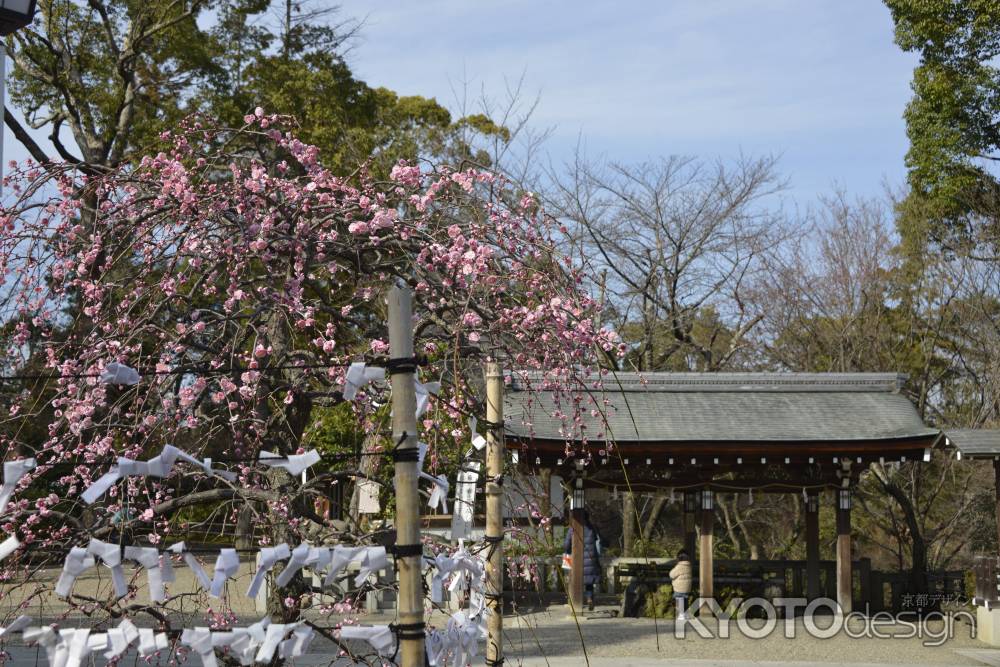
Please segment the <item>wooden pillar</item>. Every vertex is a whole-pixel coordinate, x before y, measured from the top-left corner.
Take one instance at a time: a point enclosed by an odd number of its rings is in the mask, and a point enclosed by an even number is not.
[[[696,511],[699,499],[697,492],[684,492],[684,503],[683,526],[684,534],[683,538],[684,549],[692,560],[696,558],[696,543],[697,539],[696,526]]]
[[[709,598],[714,597],[713,565],[714,498],[712,490],[704,489],[701,495],[701,528],[699,562],[699,593],[701,598]],[[708,610],[707,606],[701,609]]]
[[[820,556],[819,551],[820,547],[818,493],[812,492],[807,494],[805,520],[806,560],[806,576],[807,580],[806,593],[807,599],[811,601],[820,597],[820,569],[819,564]]]
[[[584,544],[585,532],[583,503],[579,502],[583,494],[582,479],[576,478],[575,483],[571,513],[572,543],[571,542],[572,554],[570,592],[570,601],[573,611],[583,610],[584,596]]]
[[[995,504],[997,527],[998,544],[1000,544],[1000,459],[995,458],[993,463],[995,474]]]
[[[541,493],[538,499],[539,510],[543,518],[549,519],[544,526],[544,531],[549,542],[551,543],[553,525],[551,519],[553,517],[552,498],[552,469],[546,467],[539,469],[539,477],[541,488]]]
[[[394,468],[394,481],[396,500],[396,547],[411,548],[413,553],[396,554],[398,582],[399,650],[401,667],[425,667],[423,583],[421,566],[422,556],[418,486],[418,437],[416,419],[416,398],[414,380],[415,363],[404,361],[413,359],[412,296],[408,287],[397,285],[390,290],[388,298],[390,355],[403,366],[411,366],[409,372],[396,372],[392,374],[392,417],[393,443],[399,443]]]
[[[486,459],[487,481],[485,488],[486,502],[486,536],[489,547],[489,557],[485,565],[486,583],[485,590],[487,607],[492,612],[487,618],[488,636],[486,650],[486,665],[500,665],[503,661],[502,617],[503,607],[502,595],[503,591],[503,500],[501,483],[504,469],[503,410],[503,376],[498,363],[489,361],[486,370],[486,389],[487,393],[486,416],[488,422]]]
[[[850,513],[851,505],[851,490],[841,488],[834,494],[837,501],[837,513],[836,517],[837,531],[836,558],[837,601],[843,613],[848,615],[852,610],[852,569]]]

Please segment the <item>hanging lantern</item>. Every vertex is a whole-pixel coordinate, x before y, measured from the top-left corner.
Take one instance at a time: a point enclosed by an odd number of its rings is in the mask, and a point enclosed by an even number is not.
[[[705,510],[710,511],[714,509],[714,498],[713,493],[710,489],[706,489],[702,491],[702,509]]]
[[[584,509],[584,500],[585,498],[582,479],[577,479],[571,500],[571,509]]]
[[[844,510],[851,510],[851,494],[849,489],[839,489],[839,509]]]

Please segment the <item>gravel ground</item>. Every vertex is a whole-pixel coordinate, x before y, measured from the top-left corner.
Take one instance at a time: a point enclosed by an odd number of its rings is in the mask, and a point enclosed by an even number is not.
[[[843,633],[827,640],[810,637],[799,620],[796,624],[794,638],[784,638],[782,621],[770,637],[752,640],[734,629],[730,638],[703,639],[691,631],[683,638],[675,638],[673,621],[660,621],[655,626],[651,619],[580,618],[579,625],[561,608],[548,612],[505,617],[506,659],[509,667],[586,667],[614,667],[735,667],[748,664],[771,665],[775,667],[807,667],[815,665],[843,664],[877,667],[884,665],[983,665],[978,660],[959,654],[955,650],[988,648],[985,644],[969,638],[969,624],[957,624],[952,637],[940,646],[926,646],[920,638],[901,639],[852,638]],[[296,666],[347,665],[345,660],[335,660],[335,649],[331,643],[318,638],[307,656],[294,662]],[[15,665],[45,665],[44,652],[37,664],[38,651],[13,642],[7,648]],[[131,651],[120,665],[146,665]],[[366,624],[387,623],[391,618],[373,616],[361,620]],[[942,623],[928,627],[935,638],[940,636]],[[887,633],[903,631],[902,625],[882,628]],[[441,625],[445,617],[437,613],[430,622]],[[719,631],[715,623],[706,626],[714,634]],[[483,665],[481,654],[472,664]],[[170,664],[169,655],[158,664]],[[198,665],[196,658],[183,664]],[[92,665],[104,665],[105,661],[97,660]]]
[[[795,625],[793,638],[783,637],[783,620],[767,638],[751,639],[733,627],[730,638],[719,638],[716,623],[706,624],[713,637],[706,639],[689,630],[683,638],[675,637],[673,621],[600,617],[582,616],[575,623],[565,607],[554,607],[547,611],[505,617],[505,650],[509,666],[521,664],[525,667],[586,667],[584,647],[593,667],[644,667],[657,664],[731,667],[742,664],[787,662],[796,665],[816,664],[915,665],[980,665],[984,664],[957,651],[991,648],[969,636],[972,629],[968,622],[956,623],[950,637],[941,643],[943,623],[931,623],[922,637],[899,638],[851,637],[842,632],[829,639],[812,638],[799,620]],[[48,593],[34,597],[25,588],[15,586],[0,598],[0,613],[9,618],[21,612],[49,622],[67,611],[64,603]],[[242,625],[258,621],[262,614],[242,594],[253,570],[249,564],[243,564],[238,582],[230,583],[230,599]],[[99,568],[79,579],[75,592],[102,598],[111,589],[105,571]],[[336,654],[332,643],[318,639],[306,659],[297,661],[297,666],[328,665]],[[17,645],[18,640],[7,644],[15,665],[36,665],[36,650]],[[189,571],[178,567],[177,590],[196,590]],[[140,585],[139,601],[146,600],[145,574],[137,572],[136,583]],[[62,626],[84,625],[86,621],[75,614],[62,620]],[[388,623],[392,617],[372,616],[361,619],[364,624]],[[438,612],[428,620],[437,627],[444,627],[448,617]],[[910,629],[902,626],[880,628],[884,634],[901,634]],[[189,605],[196,618],[201,605],[193,600]],[[46,572],[42,579],[54,579],[59,571]],[[120,664],[140,664],[132,655]]]
[[[688,630],[684,638],[674,637],[674,621],[660,621],[655,625],[652,619],[580,618],[577,625],[563,608],[546,612],[505,618],[505,635],[508,658],[525,657],[537,664],[536,658],[582,658],[584,644],[588,656],[599,658],[619,658],[614,664],[623,665],[631,659],[698,660],[736,661],[740,663],[783,661],[833,663],[863,663],[909,665],[983,665],[978,661],[956,653],[956,649],[987,649],[987,645],[970,637],[971,626],[965,622],[955,624],[951,637],[938,646],[931,646],[924,643],[940,643],[944,625],[940,622],[931,622],[924,630],[924,637],[901,638],[851,637],[843,632],[827,639],[810,636],[800,619],[796,622],[792,639],[784,636],[784,621],[779,621],[775,631],[765,638],[756,639],[745,636],[734,627],[729,638],[717,638],[718,626],[713,623],[705,624],[714,636],[707,640]],[[880,627],[882,634],[903,634],[909,629],[901,625]],[[861,627],[853,625],[852,632],[857,635]],[[929,636],[939,640],[930,642]]]

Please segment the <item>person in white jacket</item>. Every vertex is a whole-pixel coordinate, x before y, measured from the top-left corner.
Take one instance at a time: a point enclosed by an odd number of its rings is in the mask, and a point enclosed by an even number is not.
[[[677,556],[677,561],[674,567],[670,570],[669,575],[672,585],[674,598],[677,605],[677,621],[683,621],[689,620],[686,613],[687,605],[687,598],[690,596],[692,584],[692,568],[690,558],[685,550],[681,550]]]

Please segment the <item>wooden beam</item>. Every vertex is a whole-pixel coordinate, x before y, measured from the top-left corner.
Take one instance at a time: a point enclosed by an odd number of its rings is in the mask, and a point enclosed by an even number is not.
[[[651,457],[654,462],[665,463],[668,457],[675,457],[679,460],[688,460],[692,457],[711,461],[712,457],[742,457],[748,460],[761,457],[818,458],[826,456],[849,457],[866,456],[877,462],[879,455],[889,459],[902,454],[921,461],[925,449],[933,447],[938,439],[937,435],[850,441],[832,440],[793,441],[651,441],[614,443],[621,457]],[[538,452],[543,456],[546,451],[558,456],[565,451],[566,444],[564,440],[538,439],[508,435],[508,440],[522,445],[533,453]],[[589,444],[592,450],[602,448],[608,444],[592,440]]]

